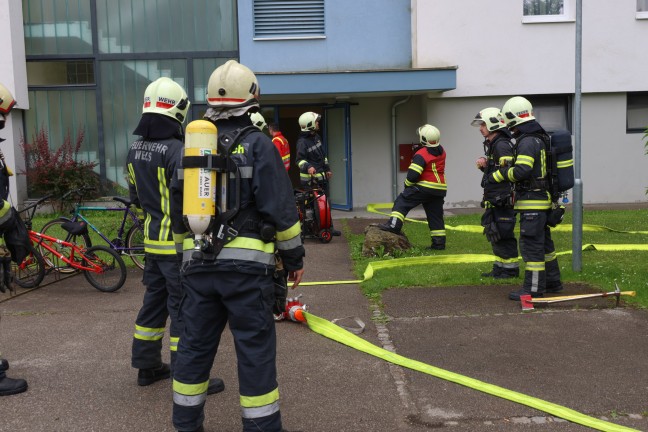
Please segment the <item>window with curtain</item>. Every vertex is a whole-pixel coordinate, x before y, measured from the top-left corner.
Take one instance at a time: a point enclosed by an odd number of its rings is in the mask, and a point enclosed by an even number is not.
[[[91,13],[90,0],[27,0],[22,2],[25,39],[26,55],[84,54],[91,54],[93,45],[91,25]]]
[[[86,89],[71,89],[67,90],[29,90],[29,101],[30,109],[25,111],[24,115],[25,121],[25,138],[28,142],[32,142],[34,137],[41,128],[47,132],[49,139],[49,145],[51,149],[58,149],[64,142],[67,135],[74,139],[80,131],[84,131],[84,139],[78,155],[81,161],[96,161],[98,157],[98,135],[95,91]]]
[[[523,0],[523,12],[525,16],[546,15],[562,15],[564,12],[564,0]]]
[[[195,51],[229,51],[239,49],[236,31],[236,0],[97,0],[98,42],[100,52],[114,54]]]
[[[637,12],[648,12],[648,0],[637,0]]]

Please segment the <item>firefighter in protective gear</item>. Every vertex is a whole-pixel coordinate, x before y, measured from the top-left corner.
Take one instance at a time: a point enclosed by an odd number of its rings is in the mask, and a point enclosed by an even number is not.
[[[320,127],[321,115],[313,112],[305,112],[300,116],[298,120],[301,131],[296,144],[297,150],[296,162],[300,172],[300,180],[302,187],[307,188],[321,187],[324,191],[327,200],[329,200],[329,180],[333,175],[327,159],[320,135],[317,132]],[[341,232],[333,228],[331,223],[330,231],[333,236],[340,236]]]
[[[554,293],[562,290],[559,266],[549,226],[547,224],[547,217],[552,205],[547,176],[547,148],[545,143],[548,137],[541,125],[535,120],[531,103],[525,98],[517,96],[509,99],[502,109],[504,120],[516,140],[514,161],[512,166],[501,167],[489,175],[488,180],[491,184],[513,183],[515,200],[514,208],[520,217],[520,251],[525,264],[525,274],[522,288],[509,294],[510,300],[519,300],[521,295],[530,295],[534,297],[541,297],[546,293]]]
[[[9,367],[9,363],[6,359],[2,358],[0,352],[0,396],[6,396],[21,393],[29,389],[26,380],[7,377],[6,371]],[[4,85],[0,84],[0,129],[4,129],[6,118],[14,107],[16,102],[11,93]],[[8,227],[8,231],[15,232],[12,219],[16,217],[15,211],[6,200],[7,197],[3,197],[0,201],[0,228]],[[10,256],[9,251],[5,245],[2,245],[3,253],[1,258],[3,266],[8,272],[10,265]],[[4,270],[0,282],[0,291],[4,292],[9,287],[6,283],[4,276]],[[0,142],[5,141],[0,138]]]
[[[490,272],[481,274],[485,277],[504,278],[519,277],[518,249],[514,231],[516,219],[511,200],[511,183],[489,183],[488,178],[491,173],[503,166],[512,165],[514,153],[514,146],[509,132],[498,108],[490,107],[480,111],[471,122],[472,126],[477,127],[484,138],[483,144],[485,156],[479,158],[476,162],[477,168],[483,172],[481,185],[483,189],[483,196],[482,205],[485,209],[481,222],[484,227],[484,233],[491,244],[496,259]]]
[[[267,136],[253,127],[248,112],[259,110],[259,84],[253,71],[231,59],[215,70],[209,79],[207,100],[209,107],[204,117],[217,126],[219,136],[233,137],[229,148],[219,150],[230,155],[240,175],[239,190],[232,175],[228,184],[228,209],[237,209],[235,196],[240,192],[239,212],[228,222],[231,232],[237,231],[219,251],[212,254],[194,254],[183,263],[182,278],[185,294],[180,315],[185,318],[185,328],[179,343],[176,368],[173,379],[173,422],[176,429],[182,431],[202,430],[206,389],[210,370],[214,361],[223,330],[228,323],[233,336],[236,349],[243,432],[278,432],[282,430],[276,367],[276,336],[273,312],[275,256],[276,249],[296,288],[302,278],[304,250],[300,234],[301,230],[291,184],[278,153]],[[276,235],[268,237],[262,227],[272,226]]]
[[[255,126],[261,131],[267,127],[266,121],[265,120],[262,114],[258,112],[255,112],[250,114],[250,118],[254,126]]]
[[[427,124],[418,128],[417,133],[419,137],[419,141],[422,146],[414,155],[408,169],[404,189],[395,200],[388,223],[378,225],[382,230],[400,234],[404,220],[410,210],[421,204],[425,211],[431,237],[431,245],[428,249],[437,250],[444,250],[446,245],[446,234],[443,213],[444,200],[447,192],[447,187],[445,175],[445,168],[446,152],[440,144],[440,131],[434,126]]]
[[[180,281],[180,269],[183,241],[187,233],[182,218],[182,193],[172,188],[173,177],[181,161],[184,133],[183,126],[190,104],[185,90],[170,78],[162,77],[152,82],[145,90],[141,119],[133,134],[140,137],[131,144],[127,158],[130,199],[145,215],[144,231],[145,263],[143,282],[146,288],[142,306],[137,316],[132,344],[132,366],[138,370],[138,384],[143,387],[159,380],[169,378],[174,372],[178,340],[182,332],[182,324],[177,316],[182,295],[182,287]],[[170,318],[169,338],[170,350],[170,367],[162,361],[161,349],[167,318]],[[214,377],[211,390],[215,393],[223,389],[222,381]]]
[[[268,123],[268,130],[272,138],[273,143],[279,152],[287,172],[290,168],[290,146],[288,140],[284,136],[281,131],[279,124],[275,123]]]

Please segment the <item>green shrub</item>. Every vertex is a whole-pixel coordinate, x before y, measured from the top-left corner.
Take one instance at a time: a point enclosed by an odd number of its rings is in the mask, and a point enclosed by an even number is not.
[[[42,126],[29,142],[21,136],[21,147],[26,163],[26,169],[20,172],[27,177],[28,193],[29,197],[39,197],[49,194],[54,194],[54,198],[58,198],[68,191],[85,185],[95,188],[98,197],[100,183],[98,175],[94,172],[97,162],[79,160],[78,154],[85,135],[83,129],[79,130],[73,142],[69,130],[62,145],[54,150],[50,146],[48,133]]]

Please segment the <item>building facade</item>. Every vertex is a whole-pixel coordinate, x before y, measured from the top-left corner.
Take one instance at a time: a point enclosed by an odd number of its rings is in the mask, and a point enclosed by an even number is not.
[[[441,142],[447,150],[448,209],[479,206],[481,173],[474,168],[474,160],[483,153],[480,134],[469,123],[478,111],[487,106],[501,107],[510,96],[523,95],[533,102],[538,120],[547,128],[573,128],[573,106],[575,87],[575,0],[504,0],[490,4],[475,0],[450,1],[394,0],[311,0],[298,2],[287,0],[196,0],[142,1],[76,0],[0,0],[0,25],[11,28],[10,43],[2,47],[4,60],[0,65],[0,80],[14,92],[19,106],[3,134],[12,148],[4,154],[21,168],[20,138],[32,136],[41,126],[48,129],[53,147],[81,129],[86,135],[80,157],[100,162],[96,170],[105,180],[124,186],[125,156],[141,111],[141,96],[147,84],[160,76],[169,76],[185,86],[192,101],[191,121],[204,113],[206,83],[213,69],[233,57],[257,72],[261,87],[262,113],[267,121],[279,122],[293,149],[299,130],[297,119],[302,112],[313,111],[323,114],[322,133],[334,173],[330,196],[336,208],[349,210],[363,208],[370,202],[391,202],[402,188],[411,145],[417,141],[416,128],[427,122],[441,129]],[[582,99],[582,158],[583,202],[588,203],[644,202],[648,178],[642,135],[648,123],[648,56],[642,55],[642,40],[648,40],[648,6],[646,0],[621,0],[607,4],[583,4]],[[20,180],[12,196],[24,199],[26,189]],[[296,185],[298,174],[294,166],[290,173]]]

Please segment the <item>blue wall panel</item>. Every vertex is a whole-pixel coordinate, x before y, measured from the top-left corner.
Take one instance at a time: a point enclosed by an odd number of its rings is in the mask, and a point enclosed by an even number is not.
[[[326,37],[318,39],[276,40],[254,40],[253,0],[239,0],[238,7],[240,61],[256,72],[290,72],[364,70],[400,68],[411,68],[411,25],[410,0],[325,0],[325,13]]]

